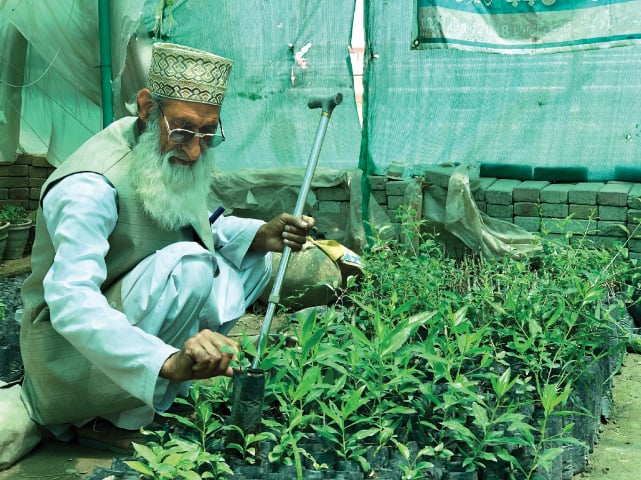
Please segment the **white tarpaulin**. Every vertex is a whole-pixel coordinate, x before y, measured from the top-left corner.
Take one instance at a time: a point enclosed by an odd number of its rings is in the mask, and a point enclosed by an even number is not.
[[[58,165],[85,140],[101,129],[101,109],[98,1],[82,0],[0,0],[0,29],[14,29],[20,32],[28,48],[3,48],[1,53],[0,78],[7,76],[6,72],[23,72],[9,88],[13,94],[22,91],[22,105],[12,96],[3,95],[0,87],[0,109],[21,111],[20,136],[22,150],[28,153],[45,154],[50,163]],[[129,93],[121,89],[121,77],[125,68],[126,51],[131,38],[139,24],[143,0],[115,0],[110,2],[111,34],[114,104],[120,105],[119,112],[124,113],[123,95]],[[0,137],[0,144],[12,140],[8,135]]]

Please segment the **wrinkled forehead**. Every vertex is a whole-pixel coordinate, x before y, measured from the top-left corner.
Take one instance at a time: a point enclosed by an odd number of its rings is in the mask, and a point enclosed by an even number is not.
[[[167,118],[177,123],[189,123],[195,126],[200,126],[218,124],[220,117],[220,105],[214,105],[203,103],[185,101],[170,99],[161,99],[160,101],[162,110]]]

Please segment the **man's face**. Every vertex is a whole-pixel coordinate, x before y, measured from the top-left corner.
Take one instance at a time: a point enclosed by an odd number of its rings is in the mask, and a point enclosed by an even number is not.
[[[176,152],[168,158],[170,163],[178,165],[192,166],[206,149],[199,138],[195,137],[184,143],[176,143],[171,140],[167,128],[167,123],[170,129],[178,128],[203,133],[213,133],[217,131],[219,123],[220,106],[174,100],[163,100],[162,109],[159,116],[160,136],[160,153]]]
[[[219,114],[219,107],[187,102],[163,100],[161,111],[156,115],[147,116],[147,124],[132,152],[134,156],[131,169],[131,178],[144,210],[162,226],[168,230],[176,230],[190,224],[196,224],[207,211],[206,203],[210,188],[211,172],[214,165],[213,151],[202,146],[199,138],[195,137],[184,143],[177,143],[170,140],[165,122],[169,123],[169,129],[180,128],[202,133],[213,133],[218,124]]]

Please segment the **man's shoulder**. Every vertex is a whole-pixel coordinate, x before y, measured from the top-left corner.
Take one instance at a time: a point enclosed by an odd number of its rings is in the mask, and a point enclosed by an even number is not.
[[[103,174],[130,153],[135,143],[136,133],[136,123],[137,117],[125,117],[118,120],[96,134],[79,147],[67,160],[61,164],[50,178],[50,181],[56,181],[69,175],[82,172],[91,172]]]
[[[85,165],[94,163],[99,159],[103,159],[107,157],[114,157],[118,158],[129,152],[135,144],[136,138],[136,123],[137,117],[124,117],[111,124],[96,134],[88,140],[73,153],[65,163],[70,162],[78,161]]]
[[[125,146],[132,149],[136,141],[136,134],[138,117],[132,116],[127,116],[115,121],[90,138],[83,146],[108,143]]]

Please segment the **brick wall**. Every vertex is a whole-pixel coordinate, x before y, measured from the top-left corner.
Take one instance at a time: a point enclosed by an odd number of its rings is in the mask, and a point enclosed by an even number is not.
[[[641,229],[639,222],[641,218],[641,184],[617,181],[603,182],[552,183],[548,181],[503,179],[480,177],[480,188],[472,193],[479,210],[492,217],[516,224],[525,230],[534,233],[544,233],[565,238],[567,233],[572,233],[568,241],[577,242],[582,239],[599,246],[609,246],[626,242],[630,258],[641,259]],[[373,197],[387,209],[390,219],[398,224],[396,207],[408,201],[405,195],[407,185],[418,179],[402,179],[396,180],[380,176],[370,177]],[[447,189],[450,174],[454,167],[433,167],[426,170],[424,181]]]
[[[492,217],[511,222],[530,232],[536,233],[545,231],[552,235],[564,235],[569,232],[578,234],[571,241],[578,241],[580,235],[598,245],[607,246],[627,241],[631,258],[641,258],[641,228],[638,221],[641,217],[641,184],[616,181],[606,182],[554,183],[548,181],[503,179],[480,177],[480,188],[473,193],[478,208]],[[43,157],[21,155],[15,164],[0,164],[0,206],[9,203],[18,204],[29,210],[36,210],[41,186],[54,169]],[[349,191],[344,185],[313,190],[318,201],[312,214],[316,217],[319,232],[326,238],[343,240],[349,215]],[[399,229],[398,207],[407,203],[407,187],[420,179],[394,178],[383,176],[370,176],[371,193],[376,202],[386,211],[394,226]],[[424,181],[447,189],[449,177],[454,167],[444,166],[434,166],[425,171]]]
[[[4,205],[9,203],[19,205],[30,211],[37,209],[40,189],[45,181],[54,169],[44,157],[25,155],[20,155],[16,162],[12,164],[0,163],[0,206]]]

